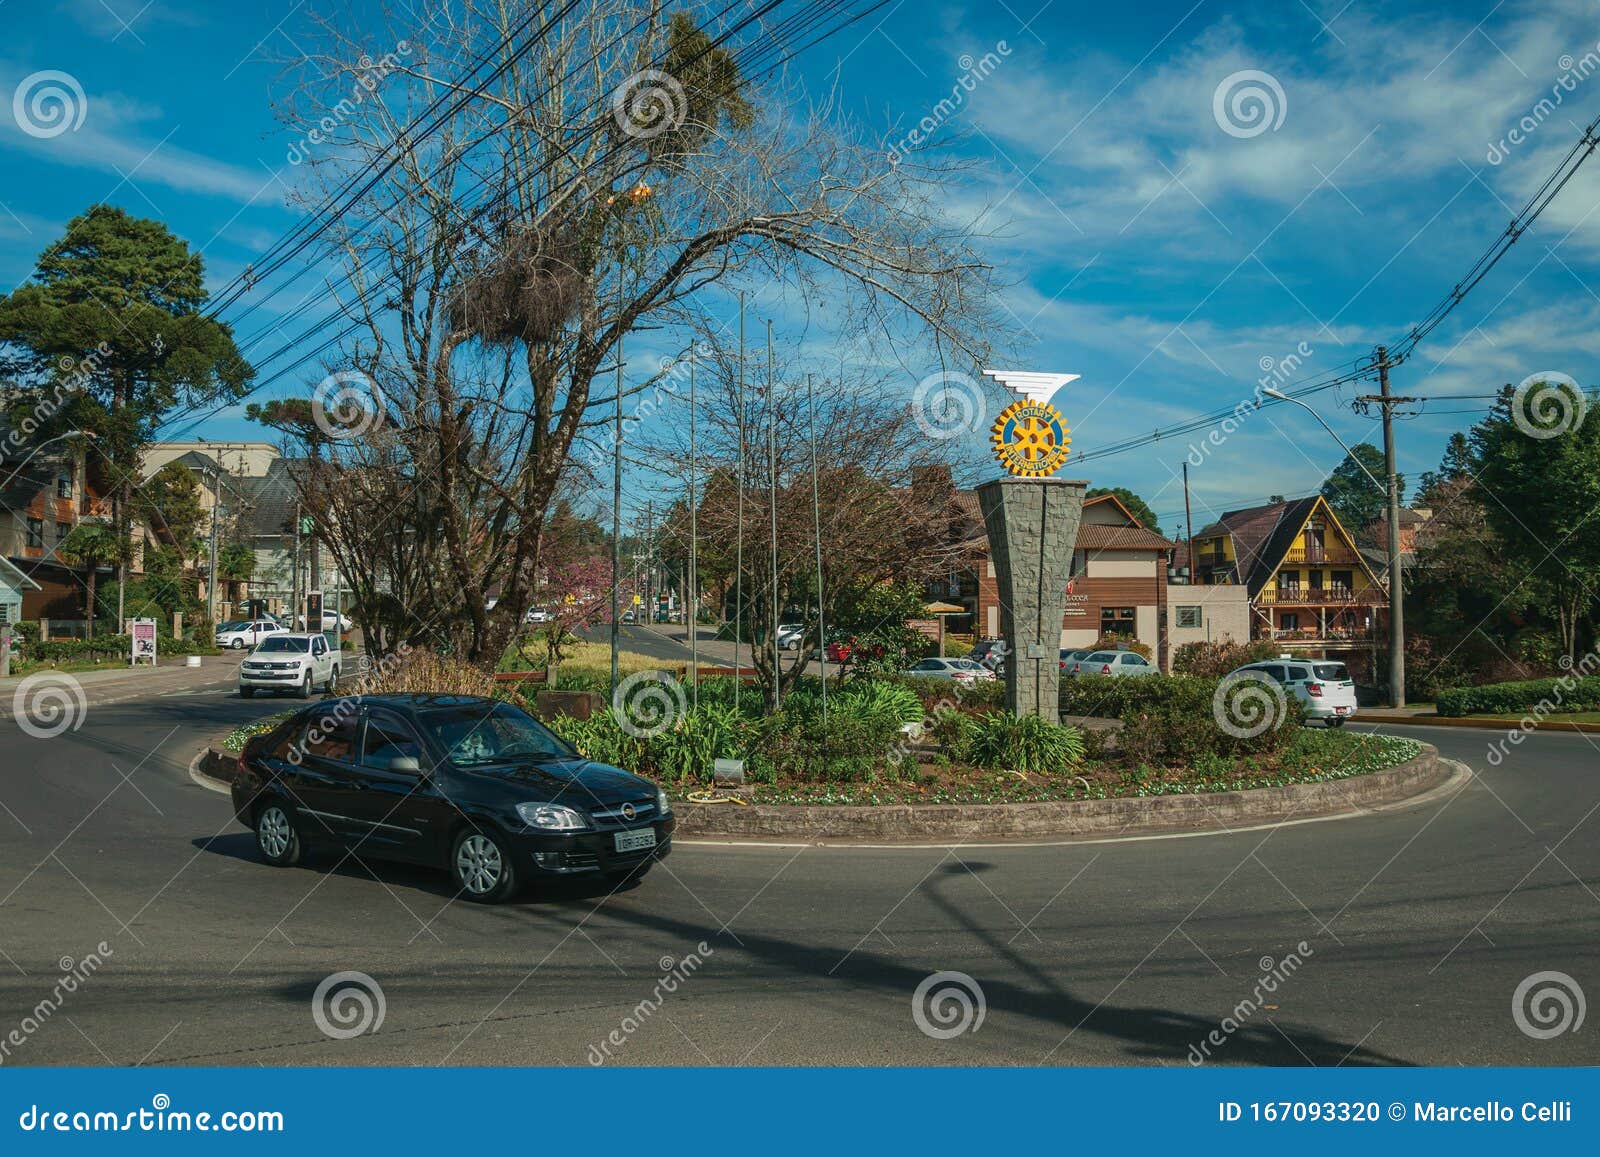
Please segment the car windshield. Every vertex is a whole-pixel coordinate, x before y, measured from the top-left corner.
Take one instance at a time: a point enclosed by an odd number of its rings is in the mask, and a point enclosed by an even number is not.
[[[245,624],[238,621],[228,621],[219,625],[216,629],[219,632],[227,632],[237,630]]]
[[[1348,681],[1348,676],[1345,665],[1341,663],[1317,663],[1312,666],[1317,679],[1329,681]]]
[[[451,763],[464,767],[496,765],[523,759],[549,757],[569,757],[577,753],[570,746],[523,711],[504,703],[489,705],[467,703],[454,707],[431,710],[420,714],[420,720],[446,750]]]
[[[273,637],[264,640],[256,649],[256,653],[294,652],[303,653],[308,651],[310,646],[310,640],[306,638]]]

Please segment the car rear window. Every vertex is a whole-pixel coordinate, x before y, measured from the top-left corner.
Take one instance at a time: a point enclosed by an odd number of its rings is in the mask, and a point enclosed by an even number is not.
[[[1348,681],[1348,674],[1344,663],[1317,663],[1312,666],[1317,679],[1329,681]]]
[[[1088,655],[1084,661],[1099,663],[1111,663],[1116,661],[1117,657],[1115,652],[1095,652]]]

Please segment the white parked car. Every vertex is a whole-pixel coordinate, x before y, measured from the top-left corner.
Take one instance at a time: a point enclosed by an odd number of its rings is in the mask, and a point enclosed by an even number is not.
[[[242,649],[255,646],[271,635],[289,632],[288,628],[274,619],[265,618],[253,620],[228,622],[219,625],[215,634],[215,645],[220,648]]]
[[[239,671],[239,693],[242,698],[251,698],[256,690],[290,691],[308,699],[314,686],[321,686],[331,694],[336,690],[340,673],[340,655],[330,647],[325,636],[319,633],[300,633],[282,632],[265,639],[242,662]]]
[[[799,650],[802,645],[805,628],[803,624],[785,624],[779,626],[776,637],[779,648],[786,650]]]
[[[949,679],[961,682],[991,681],[997,678],[992,670],[967,658],[951,658],[929,657],[901,673],[911,677]]]
[[[534,607],[525,612],[524,623],[531,625],[545,624],[553,621],[554,616],[546,609],[538,607]]]
[[[322,613],[322,630],[337,630],[342,633],[350,630],[353,625],[352,620],[340,613],[326,609]],[[304,630],[306,622],[304,614],[297,617],[296,622],[299,629]]]
[[[1306,719],[1320,721],[1329,727],[1340,727],[1357,713],[1357,700],[1355,686],[1344,663],[1321,659],[1297,658],[1284,654],[1275,659],[1249,664],[1230,673],[1228,678],[1243,677],[1265,678],[1276,682],[1300,701]]]
[[[1062,667],[1063,672],[1073,677],[1096,676],[1117,677],[1138,677],[1159,675],[1159,668],[1142,656],[1132,651],[1095,651]]]

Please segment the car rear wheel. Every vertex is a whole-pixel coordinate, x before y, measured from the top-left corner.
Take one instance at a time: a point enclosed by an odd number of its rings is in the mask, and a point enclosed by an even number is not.
[[[274,866],[285,867],[294,866],[300,862],[303,851],[302,842],[284,806],[272,801],[261,809],[256,818],[255,829],[259,849],[266,862]]]
[[[481,903],[498,903],[510,898],[517,888],[514,868],[507,846],[494,834],[488,831],[468,829],[458,837],[452,850],[451,867],[457,886],[467,899]]]
[[[331,695],[335,693],[339,679],[339,670],[336,665],[331,669],[329,677],[325,685],[326,692]]]

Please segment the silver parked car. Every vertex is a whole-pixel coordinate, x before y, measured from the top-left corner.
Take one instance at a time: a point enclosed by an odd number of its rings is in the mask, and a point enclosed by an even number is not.
[[[1159,675],[1159,668],[1142,656],[1132,651],[1096,651],[1072,663],[1067,673],[1073,676],[1141,677]]]
[[[996,677],[992,670],[967,658],[951,658],[929,657],[901,673],[911,677],[948,679],[960,682],[990,681]]]

